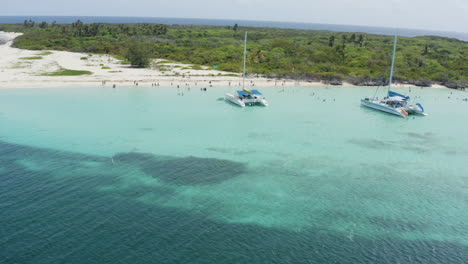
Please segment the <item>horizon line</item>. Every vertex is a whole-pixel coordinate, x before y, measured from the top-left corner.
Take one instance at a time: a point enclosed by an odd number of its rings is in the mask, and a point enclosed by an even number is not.
[[[185,17],[175,17],[153,16],[123,16],[119,15],[115,16],[111,15],[0,15],[0,17],[89,17],[128,18],[151,18],[174,19],[184,19],[191,20],[189,19],[200,20],[222,20],[233,21],[264,22],[280,23],[303,24],[312,24],[336,26],[351,26],[372,28],[376,29],[380,28],[400,30],[418,30],[423,31],[445,33],[449,33],[464,34],[468,36],[468,32],[464,32],[451,30],[441,30],[431,29],[411,28],[400,27],[380,26],[374,26],[355,24],[343,24],[327,23],[313,22],[291,21],[281,21],[265,20],[261,19],[257,20],[245,19],[219,18],[207,18]]]

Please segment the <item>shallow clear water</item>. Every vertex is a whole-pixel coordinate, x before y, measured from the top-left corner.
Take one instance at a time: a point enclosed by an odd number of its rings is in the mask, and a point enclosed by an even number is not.
[[[400,90],[423,104],[430,116],[404,119],[360,107],[359,98],[374,95],[373,88],[261,88],[270,103],[269,108],[253,107],[239,108],[218,99],[231,89],[227,87],[210,88],[204,93],[197,88],[165,88],[117,88],[0,90],[0,240],[0,262],[13,263],[322,263],[461,263],[468,258],[468,121],[468,102],[462,101],[468,93],[443,89],[417,88]]]

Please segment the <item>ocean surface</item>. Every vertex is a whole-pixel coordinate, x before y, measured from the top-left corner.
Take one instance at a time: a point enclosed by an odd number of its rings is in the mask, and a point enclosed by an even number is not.
[[[231,87],[208,88],[204,93],[198,87],[184,88],[170,87],[146,88],[0,89],[0,263],[7,263],[257,263],[465,263],[468,259],[468,111],[467,92],[445,89],[417,88],[400,90],[423,104],[429,116],[405,119],[361,107],[359,99],[375,94],[374,88],[339,88],[269,87],[261,89],[271,106],[239,108],[220,99]]]
[[[409,37],[430,35],[431,36],[439,36],[452,38],[456,38],[461,40],[468,41],[468,33],[458,32],[425,30],[405,28],[394,28],[348,25],[309,23],[287,22],[244,20],[212,19],[178,18],[137,17],[84,16],[0,16],[0,23],[22,23],[27,20],[31,19],[36,22],[45,21],[49,23],[55,21],[58,23],[72,23],[78,20],[78,19],[86,23],[159,23],[163,24],[200,25],[232,26],[236,23],[241,26],[264,27],[315,30],[323,30],[341,32],[361,32],[373,34],[392,35],[397,34],[401,36]]]

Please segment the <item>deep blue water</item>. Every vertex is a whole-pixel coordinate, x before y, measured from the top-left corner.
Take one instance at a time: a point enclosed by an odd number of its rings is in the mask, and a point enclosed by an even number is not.
[[[468,41],[468,33],[424,30],[418,29],[400,28],[396,29],[392,28],[364,26],[328,24],[288,22],[261,21],[247,20],[208,19],[182,18],[168,18],[146,17],[122,17],[100,16],[0,16],[0,23],[21,23],[25,20],[31,19],[37,22],[41,21],[63,23],[72,23],[79,19],[86,23],[92,23],[96,22],[105,23],[151,23],[174,24],[216,25],[221,26],[232,25],[236,23],[242,26],[285,28],[315,30],[325,30],[341,32],[363,32],[373,34],[393,35],[397,32],[399,35],[409,37],[429,35],[456,38],[461,40]]]
[[[358,236],[351,238],[337,234],[331,234],[319,229],[310,229],[299,232],[278,228],[267,228],[252,224],[227,223],[210,219],[201,212],[189,211],[169,207],[145,205],[134,199],[145,194],[154,194],[154,199],[165,199],[173,194],[171,190],[149,186],[132,190],[126,189],[117,190],[111,194],[96,193],[96,189],[116,184],[125,178],[123,167],[116,169],[109,160],[103,157],[7,143],[0,140],[0,161],[8,173],[2,173],[0,184],[2,207],[8,214],[1,214],[0,242],[1,246],[0,263],[87,263],[214,263],[398,263],[462,263],[468,255],[466,246],[458,243],[432,240],[409,240],[393,238],[369,238]],[[374,220],[386,227],[397,226],[411,231],[425,228],[411,223]],[[25,157],[42,160],[48,168],[35,169],[17,162]],[[342,218],[341,213],[330,211],[330,217]],[[93,170],[92,166],[101,167],[99,171]]]

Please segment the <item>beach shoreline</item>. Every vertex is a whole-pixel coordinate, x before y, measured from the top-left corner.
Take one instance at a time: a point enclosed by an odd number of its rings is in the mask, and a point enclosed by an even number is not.
[[[0,33],[6,39],[6,43],[0,46],[0,89],[34,88],[99,87],[139,86],[150,87],[166,86],[185,87],[197,87],[204,88],[221,86],[226,87],[240,87],[242,83],[239,73],[220,71],[206,67],[195,69],[194,65],[172,62],[162,59],[154,59],[151,68],[137,69],[124,64],[113,56],[102,54],[91,54],[49,50],[25,50],[12,47],[13,40],[23,33],[5,32]],[[248,77],[245,82],[246,88],[265,87],[327,87],[363,87],[344,82],[340,85],[327,84],[321,81],[314,81],[265,78],[261,77]],[[49,76],[63,69],[79,71],[88,71],[90,75],[68,76]],[[418,86],[407,84],[392,84],[396,88],[419,88]],[[448,88],[444,86],[432,84],[431,88]]]
[[[172,87],[204,88],[231,87],[238,90],[242,85],[238,79],[232,80],[221,78],[199,78],[195,79],[169,78],[163,79],[128,80],[101,80],[97,81],[93,80],[76,80],[71,79],[53,80],[19,81],[10,82],[0,80],[0,89],[30,89],[53,88],[75,88],[120,87]],[[376,86],[357,86],[347,83],[340,85],[332,85],[319,82],[308,82],[304,81],[300,82],[288,80],[278,80],[275,86],[275,80],[254,78],[256,79],[249,79],[245,88],[252,89],[256,87],[306,87],[314,88],[325,87],[361,87],[376,88]],[[411,88],[425,88],[450,89],[446,87],[437,85],[430,87],[418,87],[413,85],[393,84],[392,88],[398,89]]]

